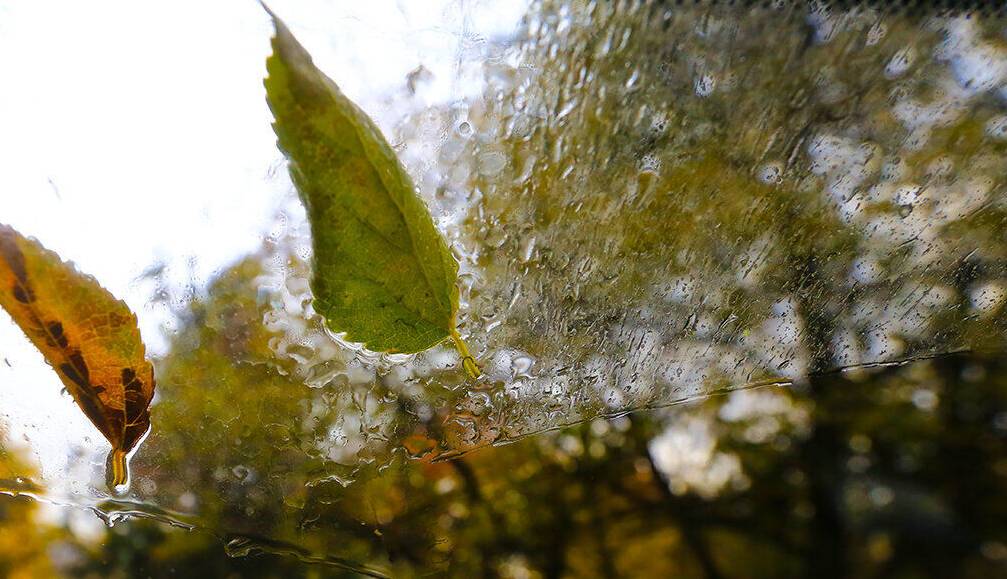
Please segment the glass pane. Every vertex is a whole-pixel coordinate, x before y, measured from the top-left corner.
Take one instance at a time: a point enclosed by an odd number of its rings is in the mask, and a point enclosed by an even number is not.
[[[811,8],[783,3],[751,7],[665,2],[311,2],[273,6],[327,74],[382,127],[460,264],[460,329],[483,370],[480,379],[467,377],[450,342],[413,355],[370,353],[329,328],[313,306],[311,229],[276,142],[262,84],[272,25],[256,3],[76,3],[0,5],[0,153],[8,162],[0,180],[3,220],[76,264],[134,310],[158,379],[150,433],[133,457],[129,493],[115,496],[104,485],[107,443],[62,389],[61,381],[6,313],[0,313],[3,492],[39,499],[44,505],[4,500],[0,525],[28,524],[50,554],[18,565],[25,572],[156,574],[165,561],[180,573],[229,569],[249,575],[348,569],[379,575],[621,576],[645,569],[647,575],[745,576],[744,553],[760,543],[770,550],[756,575],[802,574],[817,560],[842,574],[968,567],[986,573],[1007,561],[1002,493],[1007,425],[1002,369],[1006,294],[1007,47],[1002,15]],[[946,534],[944,558],[902,560],[909,547],[932,544],[904,529],[916,518]],[[267,552],[287,557],[224,562],[220,542],[232,557]]]

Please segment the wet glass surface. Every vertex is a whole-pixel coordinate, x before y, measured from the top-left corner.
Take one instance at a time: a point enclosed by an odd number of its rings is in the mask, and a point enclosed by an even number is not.
[[[15,89],[0,94],[0,150],[13,167],[0,181],[2,219],[90,273],[135,311],[158,378],[150,433],[133,456],[130,491],[118,497],[104,488],[106,443],[64,392],[58,377],[5,314],[0,314],[0,425],[3,492],[1,524],[28,537],[19,545],[0,545],[0,563],[19,573],[278,576],[322,574],[502,576],[847,576],[991,576],[1006,566],[1007,393],[1002,378],[1006,289],[1007,20],[998,15],[815,10],[789,5],[758,8],[652,3],[444,3],[433,11],[380,2],[365,8],[320,1],[274,6],[324,70],[381,125],[460,264],[460,330],[483,369],[479,379],[466,376],[450,343],[413,355],[371,353],[333,333],[312,307],[310,228],[275,142],[261,84],[272,25],[254,2],[143,10],[109,2],[54,30],[46,11],[23,4],[0,5],[0,67]]]

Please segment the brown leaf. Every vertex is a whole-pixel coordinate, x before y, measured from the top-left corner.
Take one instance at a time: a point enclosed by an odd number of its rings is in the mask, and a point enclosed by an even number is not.
[[[113,447],[110,456],[110,484],[117,486],[127,483],[125,458],[149,429],[149,406],[155,387],[152,365],[145,359],[145,350],[137,326],[136,317],[123,302],[116,299],[92,277],[82,273],[34,240],[25,238],[9,226],[0,224],[0,303],[54,369],[80,408]]]

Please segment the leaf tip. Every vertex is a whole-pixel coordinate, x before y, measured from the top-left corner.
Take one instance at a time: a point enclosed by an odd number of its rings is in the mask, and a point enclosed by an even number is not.
[[[274,12],[270,8],[265,2],[264,0],[257,0],[260,5],[274,21],[278,19]]]
[[[258,0],[260,4],[270,17],[274,25],[275,33],[273,36],[272,41],[274,48],[279,47],[281,48],[291,44],[296,44],[299,48],[299,44],[282,19],[262,0]],[[305,49],[301,48],[302,52]]]

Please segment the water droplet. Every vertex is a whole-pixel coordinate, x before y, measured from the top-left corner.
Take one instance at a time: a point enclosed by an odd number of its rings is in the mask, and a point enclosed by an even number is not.
[[[239,464],[233,467],[231,471],[234,476],[242,483],[249,483],[254,482],[254,471],[247,466]]]
[[[716,86],[716,80],[712,75],[706,74],[696,79],[694,88],[696,96],[706,97],[712,94]]]
[[[341,476],[337,474],[332,474],[312,480],[306,482],[305,486],[310,488],[333,482],[338,484],[343,487],[347,487],[355,481],[354,477],[345,476]]]
[[[463,121],[457,125],[457,131],[459,135],[466,138],[472,135],[473,131],[473,126],[467,121]]]
[[[522,241],[520,254],[521,256],[521,261],[525,263],[530,262],[535,252],[536,242],[536,236],[529,236]]]
[[[507,165],[507,158],[502,152],[494,150],[481,152],[478,157],[478,161],[479,173],[485,176],[492,176],[498,174]]]
[[[759,175],[759,180],[766,184],[779,184],[782,180],[783,166],[778,163],[769,163],[761,168]]]
[[[531,378],[530,371],[535,361],[530,356],[520,355],[514,357],[511,362],[513,373],[516,378],[524,377],[525,378]]]
[[[626,82],[625,85],[627,89],[632,89],[636,85],[639,80],[640,76],[639,70],[634,69],[631,75]]]

